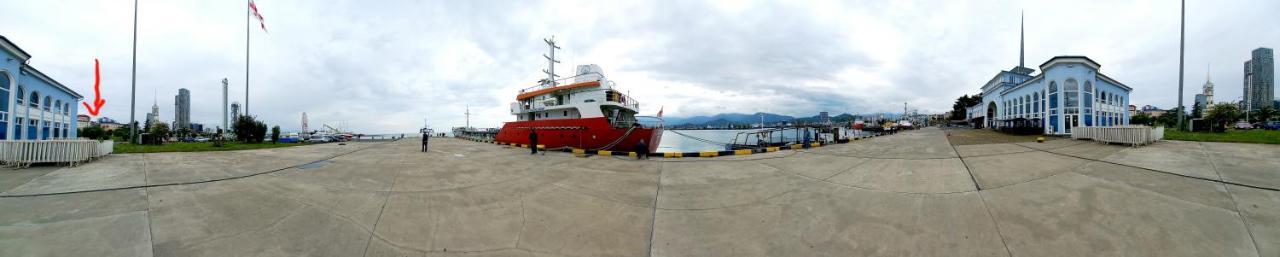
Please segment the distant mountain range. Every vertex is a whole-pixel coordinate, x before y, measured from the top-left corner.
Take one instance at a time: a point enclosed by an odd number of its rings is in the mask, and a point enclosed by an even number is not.
[[[820,122],[819,116],[803,117],[798,118],[792,116],[769,113],[758,112],[753,114],[733,113],[725,113],[708,116],[678,117],[665,117],[664,120],[667,126],[693,127],[708,126],[743,125],[757,124],[761,122],[762,114],[764,122],[770,124],[782,122],[803,123]],[[862,114],[863,119],[878,118],[882,115],[887,119],[897,119],[901,114],[885,113]],[[831,120],[837,122],[854,120],[857,116],[847,113],[831,116]]]

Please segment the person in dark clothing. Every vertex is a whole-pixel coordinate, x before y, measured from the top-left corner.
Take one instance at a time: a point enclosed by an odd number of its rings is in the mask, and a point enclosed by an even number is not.
[[[537,146],[538,144],[536,131],[532,130],[530,131],[529,138],[530,144],[529,146],[531,150],[531,155],[537,153],[538,151]]]
[[[429,133],[423,133],[422,136],[422,152],[427,152],[428,150],[428,146],[430,135]]]
[[[637,154],[637,159],[648,159],[649,152],[649,148],[648,146],[642,138],[635,146],[635,149],[634,149]]]

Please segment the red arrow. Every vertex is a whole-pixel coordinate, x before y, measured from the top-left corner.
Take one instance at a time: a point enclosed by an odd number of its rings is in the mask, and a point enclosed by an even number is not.
[[[97,116],[101,110],[101,108],[105,103],[105,99],[101,98],[100,89],[100,82],[99,63],[98,59],[95,59],[95,64],[94,68],[95,74],[95,80],[94,87],[95,97],[93,106],[86,102],[82,102],[88,112],[93,116]]]

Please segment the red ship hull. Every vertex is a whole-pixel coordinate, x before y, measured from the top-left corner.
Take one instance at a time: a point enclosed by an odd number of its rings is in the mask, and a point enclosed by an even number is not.
[[[631,128],[614,128],[609,122],[607,118],[597,118],[541,120],[506,122],[494,140],[501,143],[530,144],[529,135],[531,131],[537,134],[538,144],[544,145],[547,149],[566,148],[573,148],[593,150],[605,150],[629,152],[635,151],[635,147],[640,140],[644,140],[648,147],[650,152],[655,152],[661,139],[662,128],[639,127]]]

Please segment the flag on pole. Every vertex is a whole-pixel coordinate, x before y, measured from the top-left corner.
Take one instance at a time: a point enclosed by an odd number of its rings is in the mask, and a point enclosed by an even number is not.
[[[252,11],[253,16],[257,18],[260,22],[261,29],[265,31],[268,31],[265,27],[264,17],[261,15],[253,0],[249,0],[248,5],[249,3],[249,7]]]

